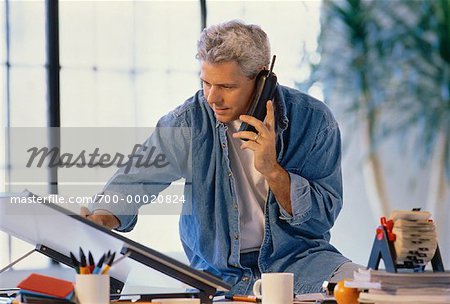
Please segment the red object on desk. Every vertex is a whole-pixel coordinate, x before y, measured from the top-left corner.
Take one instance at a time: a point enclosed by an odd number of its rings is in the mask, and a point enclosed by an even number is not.
[[[395,242],[396,238],[396,235],[391,231],[393,231],[393,227],[394,225],[393,220],[387,220],[386,217],[381,217],[380,220],[381,225],[385,227],[387,231],[387,238],[389,241],[390,242]],[[377,237],[380,241],[383,237],[383,233],[384,234],[381,228],[378,228],[377,231]]]
[[[23,290],[34,292],[55,297],[62,298],[67,298],[74,290],[74,286],[72,282],[63,280],[56,278],[33,273],[24,280],[19,283],[17,287]]]

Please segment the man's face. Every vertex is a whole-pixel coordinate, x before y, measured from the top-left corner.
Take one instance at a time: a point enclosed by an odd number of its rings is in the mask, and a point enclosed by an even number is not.
[[[238,64],[234,61],[212,64],[201,60],[201,77],[204,95],[208,103],[213,110],[218,121],[225,123],[238,119],[240,114],[245,114],[249,106],[250,102],[255,86],[255,79],[250,79],[243,75]]]

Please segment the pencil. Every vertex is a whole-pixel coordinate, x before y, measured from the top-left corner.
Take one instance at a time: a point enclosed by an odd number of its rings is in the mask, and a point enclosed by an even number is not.
[[[260,303],[261,301],[261,299],[259,299],[255,296],[247,295],[237,295],[227,296],[226,294],[225,299],[226,299],[234,301],[248,302],[253,303]]]
[[[89,274],[89,268],[87,266],[86,260],[86,256],[85,256],[83,251],[81,247],[79,248],[80,252],[80,274]]]
[[[95,262],[93,257],[90,251],[88,253],[88,259],[89,263],[88,265],[90,273],[93,273],[93,271],[95,267]]]
[[[106,266],[105,267],[101,273],[102,274],[106,274],[108,273],[111,266],[114,260],[115,256],[116,253],[114,252],[110,257],[110,259],[106,262]]]
[[[104,254],[100,259],[98,263],[93,272],[93,274],[98,274],[100,271],[103,265],[106,255]]]
[[[72,252],[70,252],[70,255],[74,268],[79,275],[80,272],[80,265],[78,261]]]

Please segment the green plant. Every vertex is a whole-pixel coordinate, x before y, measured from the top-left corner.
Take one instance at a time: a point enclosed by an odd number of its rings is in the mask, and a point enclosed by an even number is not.
[[[327,0],[323,2],[321,21],[321,34],[319,38],[319,52],[321,56],[320,62],[313,67],[312,82],[322,82],[326,101],[344,108],[342,112],[356,118],[354,123],[362,141],[362,149],[365,156],[363,164],[369,201],[374,213],[377,217],[390,212],[390,205],[385,186],[384,176],[381,166],[381,161],[377,147],[381,137],[380,127],[383,123],[380,118],[382,107],[384,101],[382,89],[384,85],[383,74],[379,58],[384,53],[379,53],[376,49],[383,49],[380,45],[381,38],[379,29],[379,25],[374,17],[377,3],[373,1],[354,0],[336,1]]]
[[[319,41],[320,62],[313,67],[313,73],[308,86],[315,82],[322,83],[326,100],[332,104],[344,105],[345,120],[357,116],[354,127],[361,135],[366,157],[362,167],[365,172],[367,188],[375,189],[368,196],[375,213],[387,214],[390,209],[390,203],[384,186],[385,182],[378,150],[379,145],[390,136],[395,136],[404,142],[414,140],[415,155],[420,164],[430,166],[429,207],[444,202],[446,190],[444,168],[446,171],[447,181],[450,181],[450,0],[400,0],[396,1],[386,0],[324,0],[321,20],[322,30]]]
[[[440,0],[390,1],[382,0],[380,7],[396,28],[396,34],[389,43],[392,51],[389,61],[396,64],[391,66],[390,76],[392,84],[398,84],[388,90],[389,97],[396,102],[395,110],[399,119],[390,129],[408,133],[416,138],[417,151],[423,164],[431,160],[430,155],[439,154],[443,156],[441,166],[446,169],[447,180],[450,181],[450,0]],[[438,140],[440,136],[444,136],[442,140]]]

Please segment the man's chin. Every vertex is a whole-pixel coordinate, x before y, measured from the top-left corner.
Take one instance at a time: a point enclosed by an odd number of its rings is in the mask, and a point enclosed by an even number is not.
[[[228,123],[233,121],[237,119],[238,119],[238,117],[234,117],[229,115],[218,115],[216,114],[215,116],[218,121],[224,123]]]

